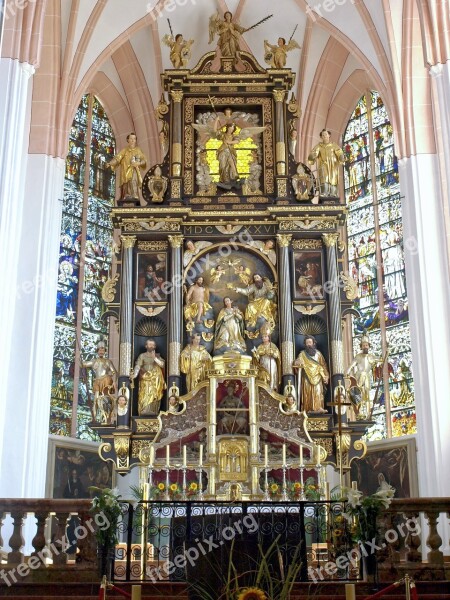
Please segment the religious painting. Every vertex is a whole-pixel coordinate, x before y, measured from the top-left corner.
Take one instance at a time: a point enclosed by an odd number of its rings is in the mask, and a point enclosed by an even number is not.
[[[91,486],[103,489],[113,487],[113,478],[112,465],[103,461],[98,455],[99,443],[82,441],[50,435],[49,439],[46,496],[56,498],[92,498],[96,493],[90,489]]]
[[[247,382],[243,380],[227,379],[218,384],[216,392],[217,434],[224,435],[249,434],[249,392]]]
[[[294,299],[308,299],[312,301],[323,299],[323,281],[322,258],[320,251],[293,251],[293,258],[294,284]]]
[[[392,438],[369,443],[366,456],[361,460],[353,460],[351,467],[351,480],[357,482],[357,487],[365,496],[375,493],[383,481],[396,488],[395,497],[400,498],[418,497],[416,447],[415,438]]]
[[[163,285],[167,280],[167,254],[164,252],[147,252],[145,253],[138,253],[137,260],[137,269],[136,280],[137,284],[136,299],[141,300],[146,300],[152,302],[159,301],[165,297],[165,293]]]

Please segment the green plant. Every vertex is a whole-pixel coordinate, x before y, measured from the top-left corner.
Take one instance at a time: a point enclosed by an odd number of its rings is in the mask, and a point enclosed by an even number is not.
[[[378,537],[378,517],[384,509],[388,508],[395,493],[395,489],[384,481],[374,494],[364,497],[363,493],[356,489],[343,488],[342,492],[343,498],[347,502],[345,515],[351,520],[351,532],[353,541],[366,541]]]
[[[95,515],[100,515],[102,518],[95,521],[102,522],[102,526],[97,523],[97,528],[95,532],[95,536],[99,545],[104,548],[113,548],[118,541],[117,531],[118,523],[122,513],[120,502],[121,497],[117,489],[111,489],[107,488],[101,489],[93,486],[88,488],[96,493],[92,500],[90,512]]]

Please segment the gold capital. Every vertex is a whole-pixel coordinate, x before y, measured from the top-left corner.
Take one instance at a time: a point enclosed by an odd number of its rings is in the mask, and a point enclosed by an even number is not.
[[[171,90],[171,94],[172,98],[175,103],[179,103],[182,101],[183,95],[183,91],[181,90]]]
[[[183,238],[183,236],[181,235],[170,235],[169,234],[168,239],[172,248],[180,248],[182,244]]]
[[[133,248],[136,242],[137,238],[136,236],[121,236],[121,239],[123,246],[124,249],[128,249]]]
[[[328,234],[323,234],[322,237],[327,248],[335,246],[339,238],[339,234],[337,233],[332,233]]]
[[[276,236],[277,238],[278,246],[283,247],[289,247],[290,243],[292,239],[292,234],[277,234]]]
[[[284,102],[286,91],[283,89],[274,89],[273,91],[273,95],[276,102]]]

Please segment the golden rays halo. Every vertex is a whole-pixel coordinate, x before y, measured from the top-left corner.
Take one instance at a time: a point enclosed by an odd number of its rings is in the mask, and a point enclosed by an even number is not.
[[[267,597],[264,591],[259,588],[253,587],[244,589],[237,597],[237,600],[267,600]]]

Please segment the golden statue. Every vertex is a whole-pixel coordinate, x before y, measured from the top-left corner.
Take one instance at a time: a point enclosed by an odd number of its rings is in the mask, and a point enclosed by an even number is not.
[[[298,356],[293,366],[299,370],[300,390],[300,395],[302,410],[306,412],[318,412],[323,413],[327,412],[324,408],[324,386],[329,382],[329,372],[324,357],[316,348],[316,339],[312,336],[306,335],[304,340],[305,348]]]
[[[252,352],[256,363],[258,367],[258,374],[257,378],[272,389],[277,391],[280,384],[281,365],[280,358],[280,352],[274,343],[270,341],[270,328],[266,327],[262,327],[260,331],[262,338],[262,342],[258,347],[253,349]]]
[[[197,324],[201,323],[203,318],[207,311],[213,309],[209,303],[209,289],[204,284],[204,278],[200,275],[190,287],[186,294],[186,299],[184,311],[184,314],[186,321],[194,321],[195,318]]]
[[[293,38],[287,44],[285,38],[279,36],[277,45],[272,45],[266,40],[264,40],[265,55],[264,58],[265,62],[273,68],[282,69],[285,67],[287,58],[287,52],[296,49],[302,49]]]
[[[206,372],[211,364],[212,358],[204,346],[200,344],[201,337],[199,333],[193,333],[190,342],[183,350],[180,355],[180,371],[186,375],[187,391],[189,392],[195,388],[198,384],[206,379]]]
[[[347,371],[347,375],[352,376],[356,382],[356,386],[359,388],[361,395],[361,400],[357,417],[361,419],[369,417],[371,409],[370,391],[373,383],[375,368],[382,364],[382,359],[369,352],[370,346],[370,342],[368,336],[363,335],[361,339],[360,344],[361,352],[357,354]]]
[[[145,169],[147,164],[147,160],[141,149],[137,145],[137,135],[133,132],[127,135],[128,146],[113,158],[108,164],[112,169],[120,166],[119,175],[119,185],[121,189],[120,200],[131,199],[139,199],[139,194],[142,183],[142,179],[141,170]]]
[[[247,326],[252,328],[256,326],[257,321],[261,318],[265,319],[272,330],[275,325],[277,310],[275,302],[275,292],[272,283],[266,278],[256,273],[253,276],[253,283],[244,288],[233,288],[237,292],[246,295],[249,299],[249,303],[246,309],[245,315],[245,319]]]
[[[312,165],[317,161],[317,174],[319,189],[319,195],[325,197],[339,197],[338,185],[339,185],[340,168],[345,162],[344,154],[341,148],[336,144],[330,141],[331,132],[323,128],[320,135],[322,141],[311,150],[308,156],[308,162]]]
[[[154,340],[148,339],[145,344],[146,352],[140,354],[136,362],[135,367],[130,376],[134,380],[139,374],[138,415],[158,414],[163,393],[166,388],[163,371],[165,364],[164,360],[160,356],[156,354],[156,345]]]
[[[231,351],[242,353],[246,353],[246,346],[244,338],[244,316],[240,310],[232,305],[232,300],[226,296],[223,300],[224,307],[220,311],[217,318],[214,339],[214,351],[216,352],[220,350]]]
[[[167,34],[162,39],[163,43],[170,48],[170,60],[175,69],[186,68],[187,64],[191,57],[191,47],[195,40],[184,40],[183,35],[178,33],[175,38],[171,35]]]
[[[211,44],[216,34],[219,36],[217,47],[220,52],[220,56],[226,58],[230,57],[235,59],[234,63],[237,70],[241,70],[240,47],[241,34],[245,32],[245,28],[232,21],[232,12],[226,11],[222,20],[218,12],[209,18],[209,42]]]
[[[111,360],[105,357],[106,349],[104,341],[100,341],[97,345],[97,357],[91,361],[82,362],[81,366],[84,368],[91,368],[94,374],[93,388],[94,396],[94,402],[92,410],[93,421],[97,421],[99,413],[102,422],[109,422],[112,415],[112,410],[114,407],[113,397],[116,392],[116,388],[117,372]],[[110,407],[104,404],[110,404]]]

